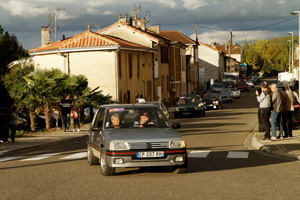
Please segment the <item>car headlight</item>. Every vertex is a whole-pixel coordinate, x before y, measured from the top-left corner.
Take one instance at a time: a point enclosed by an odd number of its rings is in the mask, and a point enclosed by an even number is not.
[[[198,110],[198,107],[194,107],[195,110]]]
[[[172,140],[174,141],[169,141],[169,147],[170,149],[177,148],[185,148],[185,144],[184,140]]]
[[[129,150],[129,146],[127,142],[114,142],[115,151],[116,150]]]

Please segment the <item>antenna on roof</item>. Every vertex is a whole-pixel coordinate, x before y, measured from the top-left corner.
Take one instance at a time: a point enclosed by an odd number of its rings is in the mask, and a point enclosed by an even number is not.
[[[148,25],[150,23],[149,19],[151,16],[151,11],[147,11],[146,14],[146,25]]]
[[[133,9],[131,9],[130,13],[131,11],[131,15],[134,14],[135,14],[137,18],[138,14],[141,10],[141,4],[137,5],[139,6],[135,5]]]
[[[58,27],[56,23],[57,19],[57,11],[63,10],[67,10],[65,9],[57,8],[56,10],[55,8],[54,19],[55,23],[54,27],[55,33],[55,42],[56,40],[56,32],[58,28]]]
[[[95,25],[97,28],[99,32],[101,29],[100,27],[104,24],[95,24]]]

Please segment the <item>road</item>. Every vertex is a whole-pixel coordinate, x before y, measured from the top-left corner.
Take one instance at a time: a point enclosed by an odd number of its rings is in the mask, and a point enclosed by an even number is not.
[[[100,166],[88,166],[86,158],[86,146],[85,141],[81,141],[56,147],[29,153],[20,157],[4,162],[0,162],[0,183],[1,199],[300,199],[300,162],[285,159],[250,150],[245,147],[243,143],[249,134],[255,127],[257,123],[257,105],[253,88],[251,92],[243,92],[241,99],[235,99],[233,103],[224,104],[224,109],[207,111],[205,117],[197,118],[183,118],[174,120],[171,116],[173,122],[180,122],[182,126],[179,130],[188,145],[189,159],[188,172],[184,174],[173,174],[169,168],[123,169],[118,169],[114,177],[104,177],[100,175]]]

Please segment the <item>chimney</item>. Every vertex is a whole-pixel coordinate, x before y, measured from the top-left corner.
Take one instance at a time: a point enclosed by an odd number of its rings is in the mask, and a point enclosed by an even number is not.
[[[42,27],[41,32],[41,46],[43,47],[50,43],[51,37],[50,33],[49,28],[48,26],[42,26],[41,29]]]
[[[140,28],[141,26],[141,30],[145,31],[146,29],[146,19],[144,16],[144,18],[140,20],[141,24]]]
[[[157,25],[157,26],[148,27],[149,30],[155,32],[155,33],[160,34],[160,26]]]
[[[130,19],[130,23],[134,28],[136,25],[137,19],[137,15],[136,14],[132,14],[131,18]]]
[[[126,24],[127,22],[127,14],[124,15],[124,17],[122,17],[122,14],[119,14],[119,22]]]

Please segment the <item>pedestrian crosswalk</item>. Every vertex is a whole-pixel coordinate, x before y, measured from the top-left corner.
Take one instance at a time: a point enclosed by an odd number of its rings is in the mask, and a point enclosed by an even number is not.
[[[67,156],[62,156],[61,158],[62,153],[58,153],[44,154],[36,156],[26,158],[22,159],[24,156],[12,156],[1,158],[0,157],[0,162],[12,161],[13,160],[18,160],[22,162],[35,161],[43,160],[48,159],[55,156],[61,156],[57,159],[62,160],[71,160],[82,159],[87,157],[87,152],[77,152],[79,153],[74,153]],[[249,152],[245,151],[228,151],[226,158],[231,159],[247,159],[249,156]],[[214,152],[210,151],[198,151],[194,150],[188,153],[188,158],[206,158],[211,154]]]

